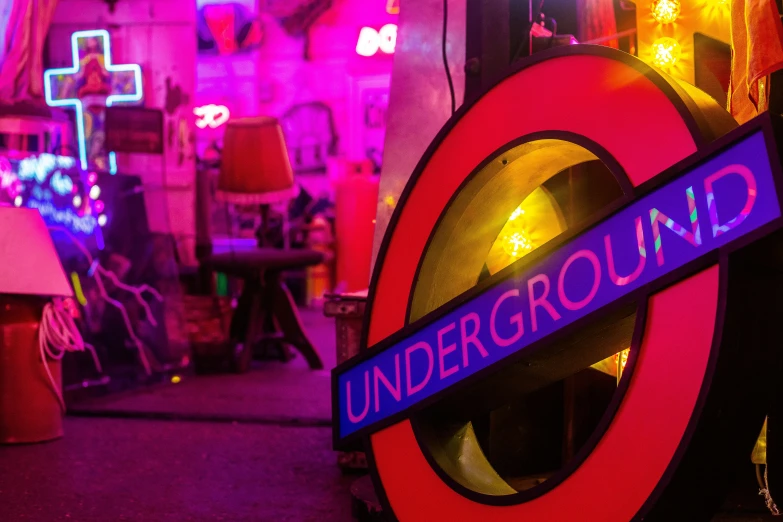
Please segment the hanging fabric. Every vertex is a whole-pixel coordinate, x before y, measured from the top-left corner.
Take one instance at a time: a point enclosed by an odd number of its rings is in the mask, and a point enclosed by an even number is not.
[[[613,0],[577,0],[577,18],[579,21],[579,41],[582,42],[590,41],[613,35],[618,33]],[[619,42],[615,39],[601,44],[613,48],[619,48]]]
[[[0,44],[0,103],[10,104],[31,100],[41,100],[43,96],[43,51],[47,35],[58,0],[10,0],[10,7],[0,11],[0,23],[4,28]]]
[[[745,123],[768,108],[769,77],[772,72],[783,68],[783,27],[777,7],[774,0],[731,0],[731,24],[732,68],[727,108],[739,123]]]

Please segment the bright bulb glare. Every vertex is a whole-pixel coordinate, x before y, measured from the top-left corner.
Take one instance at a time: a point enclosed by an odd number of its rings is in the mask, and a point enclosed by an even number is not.
[[[81,207],[82,203],[82,198],[78,195],[77,195],[73,197],[73,206],[77,208]]]
[[[106,225],[107,221],[107,217],[105,214],[101,214],[98,218],[98,225],[102,227]]]
[[[20,207],[22,206],[23,200],[22,196],[16,196],[16,198],[14,200],[14,204],[16,207]]]
[[[681,48],[678,42],[672,38],[668,37],[664,37],[654,41],[652,48],[653,63],[657,66],[663,69],[670,68],[676,64],[680,58],[681,54]]]
[[[523,232],[515,232],[512,234],[503,238],[503,249],[508,255],[515,258],[520,257],[533,249],[533,245]]]
[[[95,185],[91,187],[89,194],[92,199],[97,199],[100,197],[101,191],[100,187],[97,185]]]
[[[524,214],[524,210],[520,207],[519,207],[509,216],[509,221],[513,221],[517,219],[519,217]]]
[[[652,2],[651,9],[651,14],[656,21],[662,24],[667,24],[672,23],[679,17],[681,10],[680,0],[656,0]]]

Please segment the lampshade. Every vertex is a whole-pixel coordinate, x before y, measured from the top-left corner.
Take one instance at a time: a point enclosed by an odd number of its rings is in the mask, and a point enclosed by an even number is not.
[[[288,200],[294,196],[293,175],[281,127],[277,119],[269,117],[258,117],[232,120],[226,126],[220,174],[218,184],[218,199],[237,204],[267,204]]]
[[[72,291],[45,223],[37,210],[11,207],[0,207],[0,294],[34,295],[43,296],[72,296]]]

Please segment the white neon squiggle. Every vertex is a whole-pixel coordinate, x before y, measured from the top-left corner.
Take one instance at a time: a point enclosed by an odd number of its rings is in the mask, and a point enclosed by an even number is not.
[[[149,306],[142,296],[143,292],[149,292],[158,302],[163,302],[163,298],[157,290],[145,284],[135,287],[121,283],[114,273],[102,267],[98,261],[94,259],[83,243],[68,230],[62,227],[47,227],[51,231],[58,231],[64,234],[76,246],[89,262],[91,266],[89,273],[94,279],[102,299],[120,311],[129,336],[136,347],[141,361],[147,375],[151,375],[151,368],[143,349],[143,344],[133,329],[131,321],[126,309],[123,304],[109,296],[105,288],[102,277],[107,277],[115,286],[132,294],[137,302],[144,310],[148,320],[152,326],[156,327],[158,323],[155,319]]]

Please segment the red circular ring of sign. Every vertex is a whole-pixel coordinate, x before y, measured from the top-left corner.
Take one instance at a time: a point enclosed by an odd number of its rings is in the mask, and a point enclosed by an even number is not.
[[[386,236],[373,280],[367,344],[371,346],[406,326],[406,312],[419,260],[424,254],[429,236],[453,194],[475,167],[501,147],[524,135],[546,131],[564,131],[587,137],[608,151],[625,170],[632,185],[638,186],[681,159],[695,152],[703,134],[675,86],[639,62],[618,59],[618,53],[583,47],[562,52],[556,50],[504,80],[450,122],[433,143],[404,194]],[[709,361],[717,310],[719,270],[715,265],[649,298],[642,344],[626,394],[604,436],[579,468],[552,490],[529,501],[514,505],[489,505],[469,500],[444,483],[431,467],[418,444],[410,420],[400,422],[371,436],[372,460],[388,506],[399,521],[430,520],[560,521],[570,520],[624,521],[634,519],[652,494],[678,450],[697,402]]]

